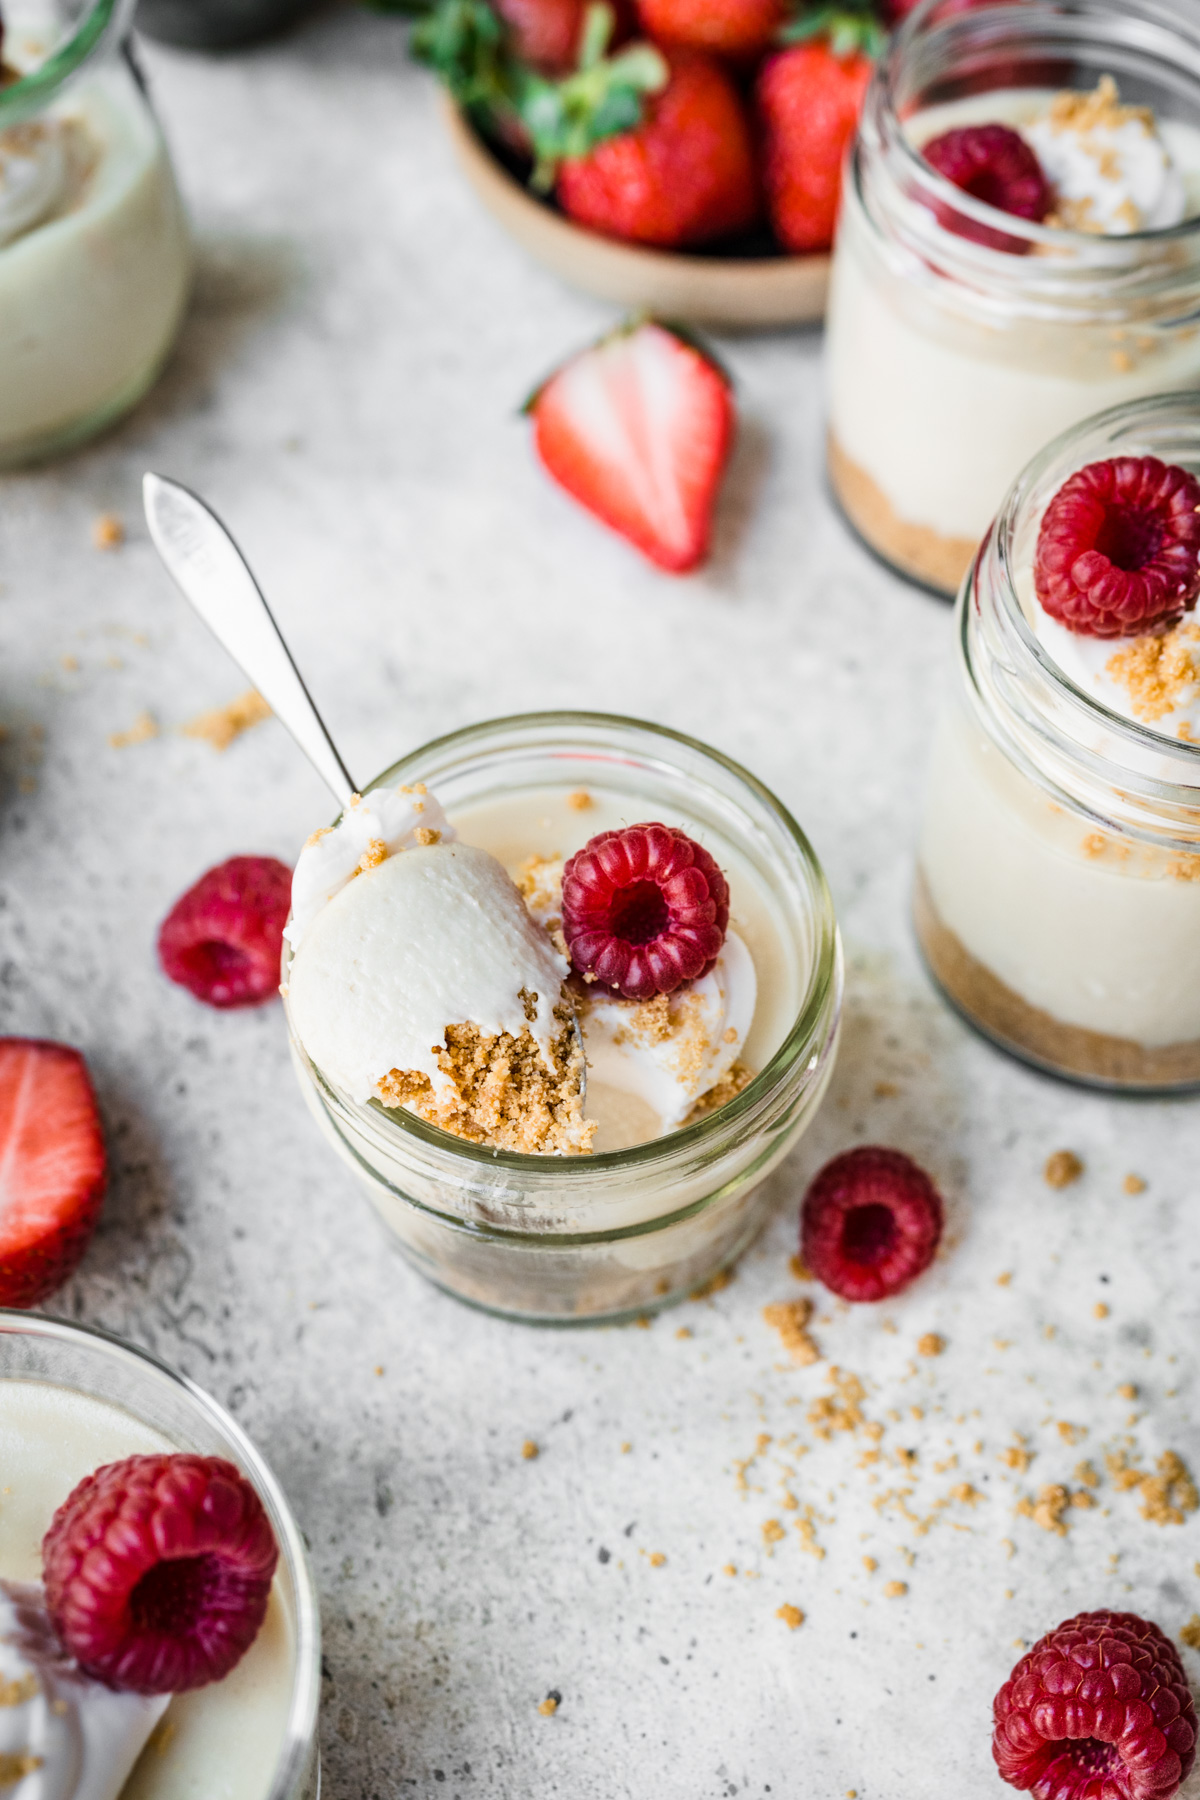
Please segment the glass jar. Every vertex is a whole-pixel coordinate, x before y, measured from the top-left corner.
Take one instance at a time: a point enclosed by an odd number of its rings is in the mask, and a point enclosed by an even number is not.
[[[1017,124],[1030,95],[1041,105],[1060,89],[1094,90],[1103,75],[1115,78],[1123,101],[1152,107],[1173,155],[1189,178],[1191,211],[1200,214],[1200,10],[1149,0],[1031,0],[959,10],[959,0],[925,0],[901,29],[877,67],[848,162],[828,307],[829,469],[834,495],[857,534],[897,571],[942,593],[953,594],[1012,480],[1041,447],[1069,427],[1111,406],[1200,382],[1200,216],[1168,229],[1104,236],[1027,222],[977,201],[936,173],[914,146],[955,124],[996,120]],[[964,234],[1002,226],[1007,250]]]
[[[220,1683],[179,1698],[175,1705],[201,1704],[204,1714],[187,1719],[180,1713],[172,1719],[175,1730],[137,1764],[122,1792],[132,1800],[154,1800],[156,1767],[172,1782],[171,1792],[194,1791],[188,1777],[204,1786],[204,1775],[189,1762],[181,1769],[167,1768],[169,1756],[185,1754],[191,1734],[234,1729],[239,1760],[212,1777],[209,1793],[219,1790],[231,1800],[318,1800],[320,1781],[316,1736],[321,1664],[318,1600],[303,1538],[274,1475],[236,1422],[202,1390],[151,1355],[101,1330],[0,1308],[0,1383],[35,1383],[104,1403],[105,1409],[129,1416],[131,1439],[139,1444],[147,1433],[181,1451],[223,1457],[234,1463],[253,1485],[268,1514],[280,1552],[273,1590],[291,1655],[290,1693],[280,1712],[278,1749],[264,1755],[271,1768],[262,1786],[244,1787],[251,1746],[248,1742],[249,1721],[267,1683],[259,1670],[243,1694],[243,1710],[224,1722],[220,1718]],[[85,1414],[74,1415],[74,1430],[84,1436],[92,1420]],[[270,1613],[261,1636],[273,1629]],[[237,1681],[237,1669],[226,1680]]]
[[[0,467],[12,467],[68,449],[117,419],[142,397],[163,366],[180,324],[189,284],[190,253],[183,211],[162,137],[142,82],[123,48],[132,0],[5,0],[3,56],[16,77],[0,82]]]
[[[516,716],[462,730],[411,753],[371,785],[426,782],[450,816],[550,790],[616,790],[629,798],[628,822],[655,818],[696,830],[727,872],[737,868],[773,918],[782,980],[796,996],[783,1040],[736,1099],[676,1131],[629,1148],[583,1157],[548,1157],[495,1151],[444,1133],[408,1111],[353,1103],[314,1066],[292,1031],[293,1057],[305,1098],[329,1141],[360,1176],[395,1243],[413,1265],[447,1291],[495,1313],[545,1323],[585,1323],[636,1315],[687,1295],[736,1260],[760,1229],[773,1203],[764,1181],[812,1120],[830,1078],[840,1023],[843,982],[840,942],[825,878],[804,834],[774,796],[738,765],[689,738],[649,724],[602,715],[564,713]]]
[[[959,1011],[1002,1047],[1053,1073],[1110,1089],[1173,1090],[1200,1086],[1200,747],[1120,716],[1075,686],[1050,660],[1019,601],[1045,506],[1070,474],[1088,463],[1119,455],[1150,455],[1200,474],[1200,400],[1172,395],[1113,410],[1060,437],[1022,473],[978,553],[959,598],[955,692],[935,737],[918,857],[915,908],[917,935],[933,975]]]

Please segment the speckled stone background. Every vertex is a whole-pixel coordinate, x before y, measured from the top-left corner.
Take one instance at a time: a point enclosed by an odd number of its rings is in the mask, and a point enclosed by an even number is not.
[[[157,392],[124,427],[65,464],[0,481],[0,719],[6,727],[0,831],[0,1027],[72,1039],[91,1059],[111,1137],[115,1178],[97,1241],[59,1309],[150,1345],[230,1405],[280,1473],[313,1548],[327,1634],[322,1757],[331,1800],[802,1796],[948,1800],[1002,1793],[989,1754],[990,1701],[1017,1649],[1081,1607],[1144,1610],[1174,1636],[1200,1605],[1200,1515],[1158,1526],[1107,1477],[1103,1454],[1126,1443],[1141,1468],[1171,1448],[1198,1469],[1196,1104],[1112,1101],[1039,1079],[972,1038],[933,993],[912,947],[905,903],[930,716],[949,653],[949,611],[882,572],[847,536],[822,487],[820,334],[783,333],[721,344],[738,382],[743,425],[709,570],[688,581],[656,575],[555,492],[534,467],[518,405],[538,376],[610,318],[539,271],[483,216],[450,165],[425,76],[406,67],[401,26],[348,9],[318,15],[287,40],[233,59],[144,52],[197,228],[196,295],[176,357]],[[814,1130],[777,1177],[779,1218],[723,1292],[636,1328],[550,1334],[489,1321],[431,1290],[386,1249],[353,1179],[316,1137],[288,1067],[280,1009],[219,1017],[161,979],[152,954],[156,922],[204,867],[237,851],[293,855],[330,803],[278,725],[261,725],[221,756],[176,728],[245,685],[167,584],[139,519],[138,478],[149,465],[195,485],[227,516],[251,556],[352,769],[366,776],[427,736],[510,709],[580,705],[648,715],[708,739],[765,777],[807,827],[829,871],[850,955],[848,1031],[832,1094]],[[902,1146],[929,1166],[947,1193],[952,1227],[936,1269],[899,1303],[855,1312],[817,1300],[818,1365],[793,1367],[761,1310],[803,1292],[788,1269],[804,1181],[833,1152],[864,1139]],[[1103,1479],[1060,1537],[1013,1510],[1087,1457]],[[808,1416],[838,1367],[860,1378],[881,1433],[817,1434]],[[1058,1192],[1041,1180],[1046,1155],[1065,1146],[1085,1160],[1083,1179]],[[90,525],[106,509],[127,523],[124,549],[94,550]],[[145,709],[161,723],[156,740],[110,748]],[[1024,1473],[1000,1460],[1017,1432],[1035,1457]],[[925,1332],[945,1338],[940,1358],[916,1355]]]

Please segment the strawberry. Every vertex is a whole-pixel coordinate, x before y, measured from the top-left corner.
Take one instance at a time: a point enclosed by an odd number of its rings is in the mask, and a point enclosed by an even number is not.
[[[508,28],[512,51],[520,60],[547,74],[563,74],[576,66],[586,9],[586,0],[494,0],[494,9]]]
[[[643,29],[655,42],[668,47],[689,47],[740,60],[754,58],[767,50],[787,17],[788,0],[637,0],[638,19]]]
[[[786,249],[801,254],[827,250],[832,242],[838,208],[843,158],[856,126],[874,64],[859,48],[840,56],[832,43],[823,39],[797,43],[775,53],[763,65],[756,84],[756,101],[763,142],[763,179],[773,232]]]
[[[715,497],[733,439],[735,416],[729,377],[694,343],[655,321],[629,323],[568,361],[535,394],[526,408],[534,418],[536,451],[547,470],[573,497],[664,569],[680,574],[696,567],[707,553]]]
[[[99,1213],[107,1178],[106,1155],[96,1100],[84,1060],[77,1050],[55,1042],[0,1037],[0,1305],[19,1307],[36,1306],[73,1273],[84,1255]]]
[[[695,52],[670,52],[667,85],[646,97],[640,124],[602,140],[581,156],[568,156],[558,168],[556,195],[563,210],[577,222],[609,236],[667,247],[701,244],[751,227],[760,209],[750,129],[735,84],[716,61]]]

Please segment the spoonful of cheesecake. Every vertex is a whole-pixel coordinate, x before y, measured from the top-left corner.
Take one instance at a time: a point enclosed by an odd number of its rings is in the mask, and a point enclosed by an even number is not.
[[[505,867],[485,850],[459,842],[436,797],[422,784],[358,792],[244,558],[217,515],[185,487],[149,472],[144,479],[144,503],[152,541],[177,585],[294,738],[342,805],[341,817],[309,837],[293,876],[284,990],[295,1035],[321,1078],[352,1102],[406,1109],[445,1131],[491,1148],[537,1154],[585,1154],[595,1129],[584,1117],[585,1063],[581,1035],[566,980],[570,966],[532,917]]]

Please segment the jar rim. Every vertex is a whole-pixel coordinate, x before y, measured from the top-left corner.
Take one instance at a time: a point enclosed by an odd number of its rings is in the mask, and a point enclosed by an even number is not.
[[[0,1307],[0,1338],[22,1337],[81,1347],[116,1364],[136,1365],[183,1394],[191,1408],[203,1415],[234,1448],[264,1500],[292,1579],[295,1597],[295,1666],[279,1759],[266,1800],[290,1800],[306,1769],[314,1742],[320,1698],[320,1612],[316,1585],[303,1535],[277,1477],[246,1432],[218,1401],[192,1380],[152,1352],[96,1324],[84,1325],[52,1315]],[[0,1380],[42,1380],[53,1386],[56,1378],[49,1372],[43,1375],[0,1374]],[[120,1400],[106,1401],[135,1416],[133,1407]],[[76,1388],[101,1401],[106,1396]],[[63,1378],[57,1385],[71,1385]]]
[[[0,89],[0,129],[19,122],[44,109],[77,76],[104,44],[127,34],[137,0],[92,0],[73,31],[45,60]]]
[[[750,791],[776,820],[796,852],[809,880],[814,944],[807,986],[796,1018],[782,1043],[764,1066],[733,1099],[689,1125],[626,1148],[576,1157],[561,1157],[501,1150],[474,1144],[444,1131],[403,1108],[386,1110],[372,1101],[360,1109],[319,1071],[288,1022],[292,1040],[305,1068],[318,1087],[353,1114],[367,1112],[373,1124],[403,1141],[409,1137],[433,1152],[493,1171],[502,1170],[524,1178],[553,1175],[555,1182],[596,1180],[629,1169],[645,1170],[702,1151],[736,1128],[767,1100],[807,1054],[819,1051],[818,1034],[833,992],[836,1000],[833,1024],[840,1010],[841,963],[837,925],[831,896],[821,863],[797,820],[768,787],[736,761],[698,739],[666,726],[625,715],[562,710],[506,715],[447,733],[418,747],[381,772],[367,789],[417,771],[414,766],[449,748],[467,747],[481,738],[511,729],[637,732],[683,748],[715,764]]]

